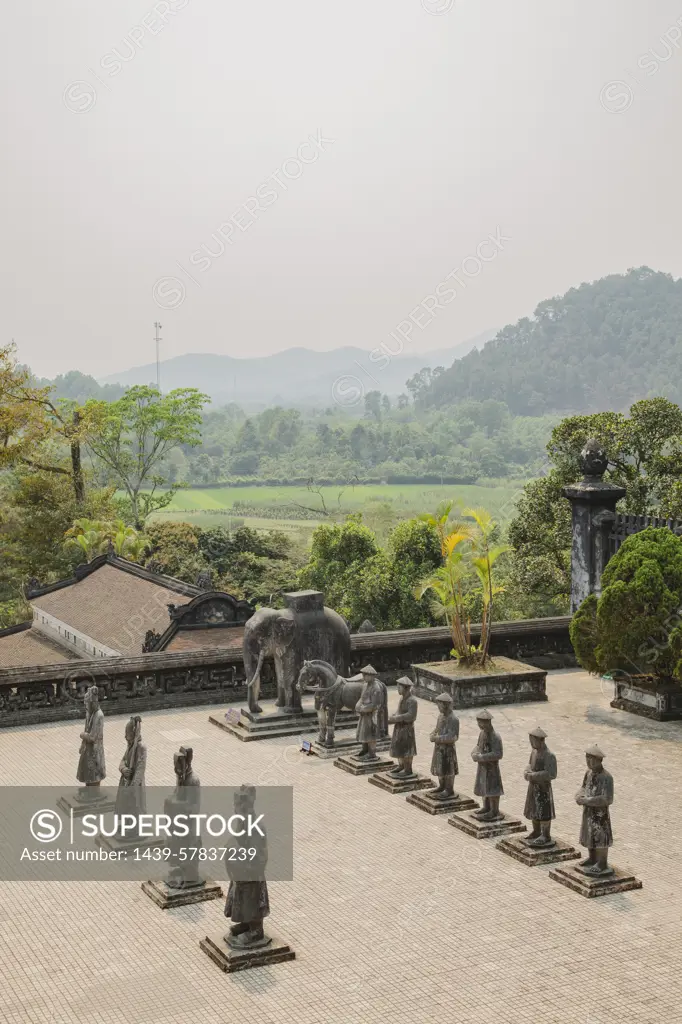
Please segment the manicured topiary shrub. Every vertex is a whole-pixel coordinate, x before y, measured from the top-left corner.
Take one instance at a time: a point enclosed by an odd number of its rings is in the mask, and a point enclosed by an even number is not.
[[[628,538],[609,562],[602,576],[602,596],[590,595],[575,613],[569,629],[578,662],[591,672],[624,671],[633,674],[650,674],[662,679],[682,678],[682,540],[666,528],[649,528]]]

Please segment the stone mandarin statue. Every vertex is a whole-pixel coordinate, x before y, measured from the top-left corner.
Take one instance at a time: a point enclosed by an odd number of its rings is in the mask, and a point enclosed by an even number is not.
[[[485,822],[497,821],[503,817],[499,810],[500,797],[504,794],[499,764],[503,754],[502,740],[492,726],[492,716],[489,711],[485,710],[477,714],[476,719],[480,730],[477,744],[472,753],[472,758],[478,765],[474,791],[474,795],[482,797],[482,809],[471,812],[473,817]]]
[[[88,789],[100,786],[106,775],[105,758],[103,740],[103,730],[104,716],[99,704],[98,686],[93,685],[86,691],[84,699],[86,712],[85,728],[80,734],[81,741],[80,754],[77,772],[77,780]],[[82,791],[82,795],[93,796],[98,795],[91,793],[87,794]]]
[[[224,939],[229,946],[236,949],[258,948],[269,945],[272,940],[264,934],[263,920],[270,912],[268,889],[265,874],[267,862],[267,836],[261,836],[256,829],[251,836],[234,840],[236,845],[257,850],[253,859],[242,862],[238,860],[226,860],[227,870],[230,880],[224,913],[233,923]],[[251,786],[242,785],[234,797],[234,814],[246,816],[255,814],[256,788]]]
[[[581,788],[576,795],[576,802],[584,808],[579,843],[588,849],[588,857],[579,863],[577,869],[587,876],[607,876],[615,873],[607,863],[609,847],[613,844],[613,840],[609,808],[614,798],[614,785],[612,776],[603,767],[604,754],[596,744],[586,751],[587,770]]]
[[[441,693],[436,698],[439,712],[435,729],[430,733],[430,740],[435,745],[430,770],[432,775],[438,776],[439,786],[429,791],[430,795],[446,801],[454,796],[454,780],[458,770],[458,765],[455,744],[459,737],[459,720],[455,715],[453,709],[453,699],[449,693]]]
[[[147,749],[142,740],[141,729],[142,719],[138,716],[132,716],[126,724],[125,731],[126,749],[119,766],[120,778],[115,808],[115,813],[120,816],[124,814],[133,814],[138,815],[146,812],[145,770],[146,772]]]
[[[398,766],[388,772],[389,776],[399,779],[404,779],[414,774],[412,768],[413,759],[417,752],[414,722],[415,723],[418,711],[418,700],[412,693],[412,682],[407,676],[397,679],[397,685],[400,698],[396,712],[388,718],[388,724],[394,726],[390,749],[390,756],[398,759]]]
[[[376,746],[379,733],[378,716],[382,708],[384,691],[376,671],[370,664],[361,669],[364,685],[359,701],[356,705],[355,710],[359,717],[356,735],[357,742],[361,744],[361,750],[357,756],[359,760],[377,760]]]
[[[538,727],[529,733],[530,743],[532,748],[529,763],[524,772],[524,779],[529,783],[523,816],[532,821],[532,831],[524,841],[529,847],[538,848],[554,846],[555,842],[551,838],[551,823],[555,816],[552,786],[552,782],[557,776],[557,763],[554,755],[546,746],[546,733]]]
[[[199,814],[201,802],[200,781],[192,769],[193,749],[188,747],[180,747],[179,752],[174,755],[174,768],[176,779],[176,785],[172,795],[164,801],[164,811],[173,821],[175,814],[184,815]],[[199,876],[199,851],[202,846],[202,837],[191,831],[189,836],[171,838],[165,845],[170,847],[174,855],[172,859],[173,865],[166,879],[166,885],[172,889],[183,889],[206,884]],[[184,860],[179,852],[183,849],[187,851]],[[194,848],[198,852],[193,856],[189,851]]]

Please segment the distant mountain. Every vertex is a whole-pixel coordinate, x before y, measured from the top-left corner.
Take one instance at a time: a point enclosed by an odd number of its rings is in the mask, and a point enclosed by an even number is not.
[[[627,409],[634,401],[658,395],[682,403],[682,281],[643,266],[569,290],[565,295],[546,300],[538,305],[533,315],[503,329],[481,349],[456,360],[450,369],[438,376],[419,394],[419,403],[427,407],[442,407],[470,398],[479,401],[490,399],[505,402],[512,413],[523,415],[574,413]]]
[[[424,366],[446,366],[493,336],[494,332],[489,331],[450,348],[413,355],[404,353],[391,359],[386,365],[384,360],[372,361],[367,350],[349,346],[326,352],[319,352],[303,348],[292,348],[265,357],[243,358],[213,354],[187,354],[163,361],[160,368],[162,390],[166,392],[178,387],[194,387],[210,395],[215,406],[235,402],[245,406],[333,404],[333,384],[341,378],[357,378],[365,391],[376,389],[393,396],[405,391],[405,381]],[[147,384],[156,381],[156,363],[150,363],[105,377],[101,382],[105,385],[124,385]]]

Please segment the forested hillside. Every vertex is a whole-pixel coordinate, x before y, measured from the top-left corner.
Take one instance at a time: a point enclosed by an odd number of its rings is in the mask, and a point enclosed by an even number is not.
[[[636,400],[661,395],[679,403],[682,398],[682,280],[642,267],[569,290],[565,295],[543,301],[533,315],[503,329],[480,351],[471,352],[440,375],[427,380],[417,396],[420,406],[436,408],[452,405],[467,398],[482,401],[491,399],[505,403],[513,415],[534,415],[626,409]]]

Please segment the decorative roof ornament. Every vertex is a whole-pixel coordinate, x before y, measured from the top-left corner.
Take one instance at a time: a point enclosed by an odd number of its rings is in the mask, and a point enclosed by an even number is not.
[[[585,478],[596,479],[601,480],[608,467],[608,459],[602,445],[598,440],[592,438],[587,440],[580,454],[580,459],[581,469]]]

